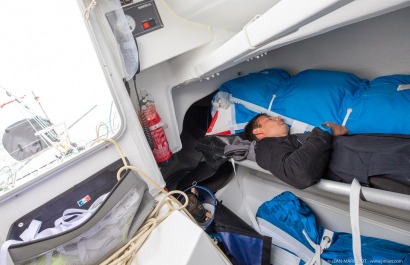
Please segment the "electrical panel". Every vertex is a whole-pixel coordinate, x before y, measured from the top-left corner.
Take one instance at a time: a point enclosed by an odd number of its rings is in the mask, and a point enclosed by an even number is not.
[[[164,27],[157,8],[155,2],[152,0],[148,0],[140,1],[135,3],[131,0],[121,0],[121,4],[129,26],[132,34],[135,38],[145,34],[156,30]]]

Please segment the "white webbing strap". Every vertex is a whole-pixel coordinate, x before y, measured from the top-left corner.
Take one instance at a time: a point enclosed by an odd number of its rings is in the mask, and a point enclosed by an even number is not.
[[[1,247],[0,260],[0,264],[5,265],[7,264],[7,252],[9,247],[14,244],[22,243],[22,241],[14,240],[8,240],[4,242]]]
[[[161,122],[158,123],[154,125],[149,127],[149,128],[151,131],[156,130],[156,129],[164,126],[165,124],[165,123],[161,121]]]
[[[235,178],[236,176],[236,172],[235,161],[232,157],[228,160],[231,162],[234,172]]]
[[[269,105],[268,110],[268,114],[271,115],[271,108],[274,100],[276,96],[276,94],[274,94],[273,93],[272,98]]]
[[[305,262],[308,262],[314,254],[311,249],[306,246],[286,232],[262,218],[258,217],[257,218],[258,223],[263,235],[268,236],[272,238],[272,244],[276,245],[293,253],[300,258]],[[324,260],[321,260],[322,265],[331,265]]]
[[[231,120],[229,122],[229,128],[232,133],[234,133],[236,129],[235,130],[236,120],[236,113],[235,106],[230,105],[229,109],[230,109],[231,116]],[[247,122],[245,125],[246,126]]]
[[[410,89],[410,84],[402,84],[398,86],[397,91],[408,90]]]
[[[305,264],[307,265],[311,265],[315,264],[317,265],[321,265],[321,255],[325,249],[329,248],[330,247],[334,232],[330,230],[325,229],[322,238],[321,242],[319,245],[314,243],[309,237],[306,231],[304,229],[302,232],[308,242],[315,251],[314,256]]]
[[[350,216],[352,235],[352,246],[355,264],[363,264],[361,249],[361,242],[359,222],[359,206],[360,200],[361,186],[358,180],[354,179],[351,184],[350,193],[349,203],[350,207]]]
[[[20,236],[24,243],[25,242],[33,240],[37,235],[39,231],[42,224],[42,222],[37,220],[32,220],[32,221],[27,229],[23,231],[23,232]]]
[[[349,117],[352,112],[352,108],[348,108],[347,111],[347,112],[343,121],[341,125],[341,126],[345,126]]]
[[[230,160],[232,164],[235,176],[237,179],[238,188],[240,189],[242,196],[242,200],[245,206],[246,211],[249,217],[253,227],[258,233],[262,235],[262,234],[257,221],[256,220],[255,215],[252,211],[249,206],[246,202],[245,198],[244,193],[240,185],[238,178],[236,174],[235,162],[233,158],[230,158]]]

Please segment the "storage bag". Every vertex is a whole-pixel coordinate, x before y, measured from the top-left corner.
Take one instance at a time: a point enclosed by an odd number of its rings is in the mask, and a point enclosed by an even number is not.
[[[36,209],[20,218],[11,226],[6,243],[12,243],[8,249],[10,256],[15,264],[98,264],[128,242],[133,237],[137,230],[152,210],[154,205],[154,199],[149,193],[147,185],[138,174],[130,170],[126,170],[118,182],[116,176],[119,167],[123,166],[121,159]],[[36,233],[31,232],[32,226],[41,223],[41,230]]]
[[[288,250],[294,253],[307,263],[312,257],[317,256],[322,259],[322,264],[335,264],[339,263],[348,264],[355,264],[355,259],[352,248],[352,234],[331,231],[317,224],[315,215],[308,205],[294,195],[293,193],[286,191],[261,205],[256,214],[262,233],[272,237],[272,243]],[[360,236],[363,263],[376,264],[394,263],[399,264],[410,264],[410,246],[405,245],[382,239],[372,237]],[[329,244],[323,244],[325,237],[329,237]]]

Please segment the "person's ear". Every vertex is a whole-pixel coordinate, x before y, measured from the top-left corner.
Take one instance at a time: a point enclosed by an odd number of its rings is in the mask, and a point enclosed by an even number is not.
[[[252,131],[254,135],[257,135],[263,133],[262,129],[260,128],[254,128],[256,129],[252,129],[254,130]]]

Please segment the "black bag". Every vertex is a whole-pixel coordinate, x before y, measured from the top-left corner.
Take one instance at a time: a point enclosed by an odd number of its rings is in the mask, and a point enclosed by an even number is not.
[[[80,183],[43,205],[15,221],[9,231],[7,240],[20,240],[20,236],[30,225],[33,220],[42,222],[40,234],[49,231],[46,229],[56,229],[54,222],[61,216],[65,215],[65,222],[69,222],[79,217],[75,214],[75,210],[81,211],[84,207],[89,207],[98,199],[104,198],[97,208],[81,223],[60,233],[35,239],[31,241],[12,244],[9,248],[9,254],[15,264],[51,264],[59,262],[63,264],[97,264],[104,260],[129,241],[154,207],[154,199],[149,193],[147,185],[138,174],[129,170],[124,171],[121,178],[118,182],[116,176],[118,170],[123,164],[121,159]],[[69,215],[63,214],[66,209],[72,209],[73,214]]]
[[[226,145],[231,145],[237,135],[229,135],[225,136],[213,135],[211,136],[206,136],[199,139],[196,145],[196,150],[202,153],[207,164],[209,168],[215,171],[225,162],[230,159],[224,155],[224,149]]]

